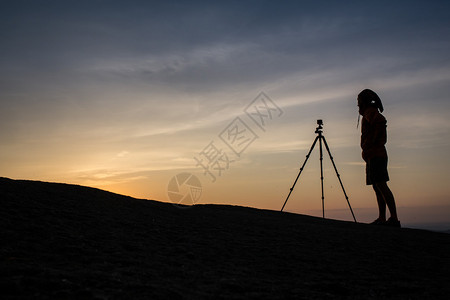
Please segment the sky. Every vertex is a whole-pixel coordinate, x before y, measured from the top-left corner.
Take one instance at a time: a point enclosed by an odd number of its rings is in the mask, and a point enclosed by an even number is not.
[[[0,1],[0,177],[71,183],[90,186],[139,198],[171,202],[179,184],[178,196],[191,195],[190,201],[200,204],[219,203],[277,210],[281,208],[316,135],[316,119],[323,119],[325,137],[357,219],[366,223],[377,217],[375,194],[371,188],[365,185],[364,164],[361,158],[356,98],[361,89],[372,88],[382,99],[388,124],[389,184],[395,196],[401,221],[408,224],[445,222],[450,225],[450,187],[449,183],[450,109],[450,3],[445,1],[179,1]],[[284,209],[290,212],[322,216],[318,145],[313,151]],[[351,220],[351,214],[327,152],[323,160],[326,217]]]

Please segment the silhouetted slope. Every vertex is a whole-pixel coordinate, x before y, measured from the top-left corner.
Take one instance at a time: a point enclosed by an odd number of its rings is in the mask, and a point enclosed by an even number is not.
[[[218,298],[236,299],[253,298],[344,298],[447,299],[450,291],[450,235],[419,230],[378,227],[250,208],[213,205],[203,205],[182,209],[166,203],[135,199],[91,188],[73,185],[13,180],[0,178],[0,241],[0,295],[2,299],[32,298],[85,299]]]

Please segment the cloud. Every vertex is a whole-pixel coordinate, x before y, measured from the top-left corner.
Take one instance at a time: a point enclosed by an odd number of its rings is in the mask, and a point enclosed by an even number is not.
[[[404,7],[399,4],[379,5],[370,9],[362,4],[330,4],[289,1],[281,5],[266,1],[251,2],[175,2],[169,3],[132,1],[128,3],[95,1],[90,3],[80,1],[65,7],[55,4],[39,9],[32,5],[25,10],[11,4],[2,22],[12,30],[6,33],[1,65],[15,77],[30,78],[16,88],[26,88],[30,81],[49,88],[52,83],[61,86],[99,85],[134,86],[141,89],[143,84],[156,88],[167,88],[193,93],[198,93],[234,87],[270,85],[272,82],[295,76],[300,72],[307,74],[323,73],[332,69],[341,73],[348,68],[355,70],[359,65],[359,76],[369,77],[378,72],[396,72],[414,65],[418,68],[425,63],[440,63],[449,43],[436,38],[437,32],[445,36],[447,26],[439,26],[446,21],[436,19],[434,24],[424,17],[428,10],[414,4]],[[13,79],[4,75],[8,87]],[[438,55],[425,55],[430,52]]]
[[[394,165],[410,166],[410,161],[427,161],[427,153],[444,157],[448,149],[449,71],[448,55],[450,44],[446,38],[450,34],[448,1],[366,2],[283,1],[100,1],[2,2],[0,12],[1,43],[0,56],[0,145],[2,152],[0,159],[4,172],[22,177],[33,176],[39,172],[46,178],[73,178],[89,184],[137,182],[151,172],[195,168],[194,156],[213,140],[236,116],[243,116],[243,109],[263,90],[286,112],[246,152],[242,162],[260,176],[270,169],[280,170],[302,161],[315,136],[316,119],[323,118],[328,141],[339,162],[354,164],[359,157],[359,132],[356,128],[356,94],[365,87],[374,88],[382,97],[388,122],[390,154],[395,158]]]

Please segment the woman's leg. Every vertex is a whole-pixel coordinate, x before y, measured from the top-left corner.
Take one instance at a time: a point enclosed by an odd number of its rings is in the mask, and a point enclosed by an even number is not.
[[[390,212],[391,218],[391,219],[396,220],[398,220],[395,201],[393,194],[389,188],[386,182],[381,182],[379,183],[374,184],[374,189],[376,186],[376,188],[381,194]],[[377,201],[378,199],[378,194],[377,196]]]
[[[382,193],[381,192],[378,187],[377,187],[374,183],[373,188],[375,192],[379,210],[379,215],[378,220],[382,221],[386,221],[386,203]]]

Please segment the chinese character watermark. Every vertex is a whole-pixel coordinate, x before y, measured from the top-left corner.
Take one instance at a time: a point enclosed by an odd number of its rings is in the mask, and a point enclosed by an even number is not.
[[[263,92],[262,92],[243,110],[257,125],[260,129],[264,131],[269,122],[276,117],[280,117],[284,112]]]
[[[211,177],[212,182],[216,182],[216,178],[215,174],[221,176],[223,171],[228,170],[230,163],[235,161],[230,161],[227,154],[223,150],[216,147],[212,140],[199,154],[201,158],[195,157],[194,158],[197,162],[196,166],[200,166],[203,170],[205,175],[207,175]]]
[[[282,109],[262,91],[253,101],[242,110],[245,115],[234,118],[218,135],[219,140],[213,140],[206,145],[198,154],[194,156],[195,166],[201,169],[204,176],[208,178],[213,183],[227,171],[230,169],[230,165],[240,158],[243,153],[253,142],[259,138],[257,131],[264,132],[273,120],[280,117],[283,113]],[[200,199],[202,192],[202,187],[199,179],[190,173],[180,173],[172,178],[169,182],[168,187],[168,195],[171,201],[175,204],[193,205]]]
[[[222,174],[230,168],[230,164],[235,162],[235,158],[239,159],[244,151],[259,137],[257,134],[253,123],[238,116],[234,119],[220,132],[218,136],[221,142],[233,152],[229,154],[219,146],[217,146],[212,140],[198,155],[193,157],[196,162],[196,167],[200,167],[205,175],[214,183]],[[281,116],[283,112],[280,107],[275,104],[264,92],[261,92],[243,111],[247,117],[257,125],[257,129],[265,132],[267,127],[272,120]]]
[[[240,118],[236,117],[219,135],[220,139],[239,157],[244,150],[254,141],[258,138],[258,137],[246,123]]]
[[[201,181],[194,175],[190,173],[181,173],[171,178],[167,187],[169,199],[176,205],[192,205],[196,203],[200,199],[202,191]]]

